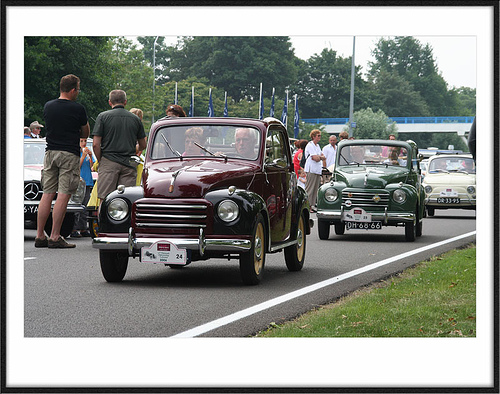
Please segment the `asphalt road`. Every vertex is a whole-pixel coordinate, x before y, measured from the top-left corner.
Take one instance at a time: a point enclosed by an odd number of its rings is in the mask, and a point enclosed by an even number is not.
[[[475,241],[476,220],[474,211],[450,210],[436,212],[436,216],[424,219],[422,236],[412,243],[404,242],[404,228],[389,227],[379,231],[350,230],[343,236],[336,236],[332,228],[330,239],[325,241],[319,240],[316,225],[307,240],[307,253],[304,268],[299,272],[288,272],[282,253],[267,255],[264,281],[258,286],[244,286],[241,282],[237,260],[212,260],[196,262],[178,269],[140,263],[138,259],[130,259],[127,273],[123,282],[115,284],[107,283],[101,274],[97,250],[92,248],[90,238],[71,240],[78,245],[75,249],[55,250],[34,248],[35,230],[25,230],[24,254],[25,294],[24,337],[169,337],[174,336],[197,337],[246,337],[266,328],[271,322],[280,323],[315,307],[336,300],[341,296],[360,287],[391,275],[432,256]],[[446,241],[464,234],[470,235],[451,242]]]

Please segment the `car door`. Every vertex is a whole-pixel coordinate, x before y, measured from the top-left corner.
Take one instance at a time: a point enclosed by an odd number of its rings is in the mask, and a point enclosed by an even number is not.
[[[284,130],[277,128],[269,128],[266,139],[266,153],[264,170],[266,174],[266,187],[269,192],[267,198],[266,203],[270,218],[270,223],[271,243],[276,244],[285,241],[290,236],[290,227],[292,211],[291,201],[292,197],[292,191],[291,174],[290,170],[291,156],[288,151]]]

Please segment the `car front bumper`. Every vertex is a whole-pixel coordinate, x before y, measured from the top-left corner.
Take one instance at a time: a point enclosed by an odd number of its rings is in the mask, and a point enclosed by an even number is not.
[[[157,242],[164,241],[172,243],[179,249],[184,249],[198,252],[202,256],[207,252],[215,251],[225,253],[244,253],[249,251],[251,247],[251,241],[247,239],[235,238],[206,238],[203,231],[201,230],[198,238],[156,238],[136,237],[131,230],[128,237],[115,237],[107,236],[94,238],[92,242],[92,248],[108,250],[128,250],[131,256],[144,247],[149,247]]]
[[[386,210],[383,212],[370,212],[372,221],[381,221],[384,225],[388,225],[400,223],[409,223],[413,222],[416,218],[414,213],[410,212],[389,212]],[[344,212],[342,207],[342,210],[324,210],[318,209],[316,216],[317,216],[318,220],[327,220],[333,222],[344,222]]]

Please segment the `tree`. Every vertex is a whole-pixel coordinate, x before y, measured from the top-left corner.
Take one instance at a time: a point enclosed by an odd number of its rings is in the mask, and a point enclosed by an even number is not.
[[[285,91],[286,87],[296,80],[297,74],[293,51],[288,37],[268,37],[257,36],[253,37],[184,37],[178,45],[171,50],[169,67],[162,74],[170,76],[171,80],[178,81],[191,77],[206,78],[210,84],[226,91],[237,102],[243,99],[254,101],[259,99],[260,82],[263,83],[264,94],[270,96],[273,87],[278,91]]]
[[[353,117],[356,127],[353,132],[353,136],[357,139],[388,139],[390,134],[395,134],[397,137],[397,127],[395,122],[390,122],[388,117],[383,111],[379,110],[375,113],[370,107],[359,111],[354,112]]]
[[[430,116],[429,108],[419,92],[415,91],[410,83],[402,77],[396,72],[388,72],[382,69],[373,85],[373,90],[374,102],[378,104],[372,107],[382,110],[390,116],[396,116],[400,117],[409,116]]]
[[[301,110],[303,118],[324,117],[348,117],[349,113],[351,76],[351,59],[338,56],[336,51],[324,48],[320,55],[316,54],[312,56],[304,63],[299,63],[300,74],[296,84],[298,94],[301,99]],[[355,77],[355,106],[361,108],[364,103],[362,92],[365,84],[361,77],[360,68],[356,66]]]
[[[46,102],[59,96],[59,83],[62,76],[69,74],[76,74],[81,79],[81,92],[77,100],[84,105],[90,118],[94,117],[108,106],[106,97],[110,90],[111,86],[108,76],[117,67],[108,56],[111,50],[111,40],[107,37],[24,37],[24,87],[25,109],[25,124],[29,124],[33,120],[43,120],[43,107]]]
[[[448,110],[447,105],[449,102],[447,92],[447,84],[438,72],[433,56],[432,49],[428,43],[424,47],[418,40],[413,37],[405,36],[397,36],[393,39],[380,39],[372,53],[376,61],[369,63],[369,74],[372,79],[376,81],[384,71],[389,73],[398,75],[406,80],[416,92],[418,92],[428,106],[430,116],[438,116],[448,115]]]

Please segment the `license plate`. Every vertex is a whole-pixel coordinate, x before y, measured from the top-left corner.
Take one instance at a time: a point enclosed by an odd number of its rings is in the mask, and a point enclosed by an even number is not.
[[[437,199],[437,203],[448,204],[459,204],[460,202],[460,198],[452,197],[438,197]]]
[[[382,222],[378,221],[372,222],[355,222],[345,221],[346,229],[350,230],[351,229],[357,229],[374,230],[378,230],[382,229]]]
[[[149,247],[145,247],[141,248],[141,261],[144,263],[156,263],[165,264],[186,265],[187,261],[187,253],[186,249],[180,249],[174,244],[170,242],[166,241],[158,241],[153,244]]]
[[[24,205],[24,213],[33,213],[31,214],[37,213],[38,209],[38,205]]]
[[[357,222],[371,222],[371,214],[366,212],[364,209],[360,208],[352,208],[351,210],[344,212],[344,217],[342,218],[346,221]]]

